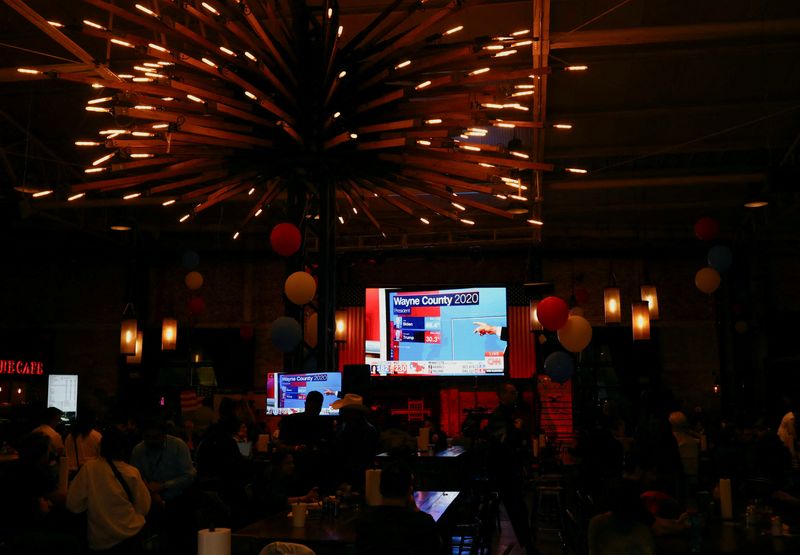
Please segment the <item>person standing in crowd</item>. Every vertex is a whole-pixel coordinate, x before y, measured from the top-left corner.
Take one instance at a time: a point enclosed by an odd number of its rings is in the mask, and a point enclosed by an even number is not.
[[[320,484],[312,482],[328,474],[330,452],[333,435],[333,424],[332,419],[321,416],[324,397],[320,391],[311,391],[306,395],[304,412],[287,415],[281,418],[279,425],[280,433],[279,438],[282,445],[294,451],[294,461],[297,467],[297,473],[302,479],[303,487],[309,488]],[[323,484],[330,487],[334,484]]]
[[[356,554],[361,555],[436,555],[442,552],[442,541],[432,517],[418,509],[413,498],[413,477],[409,466],[403,462],[393,459],[383,466],[380,479],[380,492],[383,497],[382,504],[359,519],[356,525]]]
[[[338,476],[341,481],[351,485],[356,491],[361,491],[365,481],[365,471],[372,466],[379,447],[379,434],[377,430],[367,419],[369,409],[363,402],[363,398],[358,394],[348,393],[342,398],[332,403],[330,408],[339,409],[342,423],[337,435],[336,447],[338,451],[336,458],[339,464],[339,471]]]
[[[320,416],[324,398],[321,392],[316,390],[308,393],[306,397],[304,412],[282,416],[279,424],[280,432],[279,436],[281,443],[290,446],[312,449],[319,448],[323,443],[327,443],[331,438],[330,422]]]
[[[490,416],[484,431],[488,447],[487,468],[489,476],[499,494],[508,516],[519,545],[528,553],[536,553],[530,528],[528,511],[524,495],[525,468],[529,451],[528,438],[530,433],[523,430],[525,419],[518,409],[518,391],[512,383],[503,383],[498,391],[499,404]]]
[[[67,460],[68,468],[71,473],[75,473],[89,460],[97,458],[100,454],[100,443],[103,436],[95,429],[96,421],[93,413],[86,410],[81,410],[78,414],[76,421],[65,441],[65,455]]]
[[[101,443],[101,457],[86,461],[71,484],[67,495],[66,504],[69,510],[76,513],[88,511],[88,545],[91,550],[116,555],[135,555],[141,553],[142,543],[141,533],[145,526],[145,518],[151,507],[151,496],[138,470],[121,460],[126,448],[125,437],[115,428],[109,428],[103,435]]]
[[[48,407],[45,411],[41,420],[41,424],[32,431],[35,433],[40,433],[48,437],[50,441],[50,453],[52,457],[56,459],[64,454],[64,445],[60,430],[62,426],[61,418],[63,414],[61,410],[55,407]]]

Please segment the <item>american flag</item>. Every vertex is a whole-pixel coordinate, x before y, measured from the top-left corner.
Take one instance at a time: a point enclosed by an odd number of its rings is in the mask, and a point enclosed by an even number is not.
[[[181,412],[189,412],[197,410],[201,407],[201,399],[197,395],[196,391],[192,389],[181,391],[180,396]]]

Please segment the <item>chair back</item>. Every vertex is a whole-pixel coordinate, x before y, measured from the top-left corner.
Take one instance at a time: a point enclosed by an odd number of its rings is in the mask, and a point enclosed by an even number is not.
[[[301,544],[288,542],[277,542],[277,541],[269,544],[260,551],[259,555],[315,555],[315,552],[307,546]]]

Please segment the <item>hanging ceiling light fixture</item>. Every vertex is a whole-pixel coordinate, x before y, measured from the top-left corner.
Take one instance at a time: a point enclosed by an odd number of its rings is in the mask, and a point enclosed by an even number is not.
[[[143,341],[143,331],[138,331],[136,335],[136,339],[134,343],[134,354],[126,356],[126,360],[128,364],[140,364],[142,359]]]
[[[177,336],[177,319],[167,317],[162,319],[162,346],[161,344],[162,351],[176,350]]]
[[[659,320],[659,308],[657,290],[656,285],[642,285],[640,288],[641,300],[648,303],[649,313],[650,320]]]
[[[132,303],[128,303],[124,309],[123,314],[120,331],[120,353],[126,355],[131,355],[135,354],[138,327],[134,309]]]
[[[604,288],[604,304],[605,324],[619,324],[621,321],[621,300],[620,289],[615,286],[611,286]]]
[[[347,311],[343,309],[335,310],[335,327],[334,340],[339,343],[344,343],[347,339]]]
[[[22,79],[62,79],[101,89],[102,110],[89,113],[118,122],[97,141],[81,141],[81,145],[97,149],[87,182],[73,185],[70,197],[114,194],[134,205],[152,197],[162,200],[171,219],[185,221],[257,187],[264,193],[253,197],[248,215],[228,225],[237,233],[289,189],[309,201],[319,201],[320,175],[339,193],[338,216],[354,211],[385,235],[370,203],[381,203],[404,212],[415,223],[441,218],[465,225],[477,224],[482,213],[515,222],[522,219],[496,203],[510,193],[503,179],[517,179],[516,191],[527,189],[542,172],[553,170],[530,150],[475,143],[467,131],[488,126],[517,128],[523,137],[546,124],[533,116],[541,87],[530,88],[532,94],[512,99],[519,87],[532,87],[550,68],[533,66],[533,48],[505,49],[503,36],[457,40],[464,27],[445,23],[466,8],[462,1],[431,9],[420,22],[396,25],[396,2],[351,36],[344,34],[336,1],[293,3],[291,25],[265,0],[210,3],[197,1],[148,3],[124,6],[105,2],[88,2],[109,15],[109,28],[87,20],[57,28],[18,0],[6,2],[89,65],[79,71],[19,73]],[[139,55],[139,59],[122,58],[111,67],[94,63],[94,58],[73,39],[77,34],[107,41],[108,47]],[[529,29],[512,34],[520,47],[534,40]],[[451,207],[453,193],[467,193],[469,198],[459,197],[467,215]],[[429,6],[420,0],[409,5],[404,19]],[[513,198],[524,203],[535,202],[517,193]]]
[[[644,301],[636,301],[631,303],[632,327],[633,340],[646,340],[650,339],[650,317],[648,303]]]

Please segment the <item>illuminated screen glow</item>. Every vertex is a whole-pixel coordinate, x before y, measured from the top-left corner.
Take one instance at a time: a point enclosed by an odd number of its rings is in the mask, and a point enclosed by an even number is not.
[[[365,330],[365,363],[370,364],[372,376],[502,376],[505,372],[504,354],[507,344],[496,332],[507,326],[507,308],[506,289],[502,287],[470,287],[466,288],[411,291],[373,288],[366,291]],[[492,333],[478,333],[478,322],[492,327]]]
[[[341,374],[337,372],[311,372],[299,374],[277,373],[268,373],[267,381],[266,413],[270,415],[284,415],[304,412],[306,396],[312,391],[319,391],[323,396],[322,415],[338,415],[338,410],[330,408],[331,403],[338,399],[338,395],[341,390]]]

